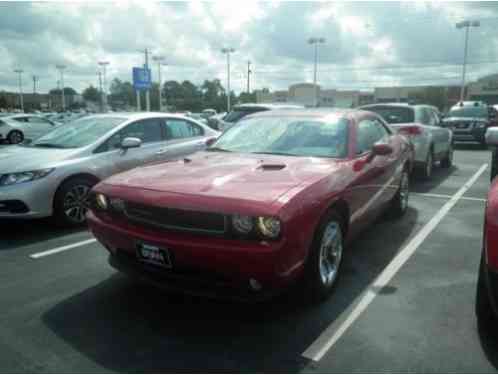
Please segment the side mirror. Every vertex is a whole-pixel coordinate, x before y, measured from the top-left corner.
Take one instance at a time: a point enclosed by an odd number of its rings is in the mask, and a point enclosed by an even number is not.
[[[491,146],[498,146],[498,127],[489,127],[486,132],[485,137],[486,143]]]
[[[121,148],[126,150],[127,149],[132,148],[136,148],[140,147],[142,143],[141,139],[132,137],[126,137],[121,143]]]
[[[389,144],[385,143],[375,143],[372,149],[372,154],[375,156],[383,156],[388,155],[393,153],[393,149]]]

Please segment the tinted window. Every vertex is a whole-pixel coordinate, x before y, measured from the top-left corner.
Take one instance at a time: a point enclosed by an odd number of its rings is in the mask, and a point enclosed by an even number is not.
[[[41,124],[45,125],[50,124],[48,121],[42,118],[36,117],[29,117],[28,120],[29,123],[34,124]]]
[[[145,120],[141,120],[130,124],[109,138],[109,140],[96,151],[101,152],[121,147],[121,143],[126,137],[140,138],[143,144],[148,143],[162,141],[161,126],[161,121],[158,119],[147,119]]]
[[[175,139],[190,138],[203,135],[204,133],[203,129],[199,126],[188,121],[183,120],[179,119],[167,119],[164,124],[166,139]]]
[[[420,108],[420,107],[416,109],[416,121],[421,123],[422,124],[426,125],[430,125],[431,121],[431,117],[429,111],[425,108]]]
[[[415,118],[413,108],[408,107],[394,106],[377,106],[373,107],[368,107],[364,108],[365,110],[377,113],[379,115],[388,123],[390,124],[409,123],[414,122]]]
[[[358,124],[357,131],[357,135],[356,150],[357,154],[361,154],[368,151],[372,149],[373,145],[388,135],[386,129],[375,119],[369,118],[361,120]]]

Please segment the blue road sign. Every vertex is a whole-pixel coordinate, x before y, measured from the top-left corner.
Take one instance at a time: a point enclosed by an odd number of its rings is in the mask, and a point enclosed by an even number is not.
[[[151,73],[150,69],[143,68],[139,67],[133,67],[133,85],[136,90],[145,90],[150,88],[151,86]]]

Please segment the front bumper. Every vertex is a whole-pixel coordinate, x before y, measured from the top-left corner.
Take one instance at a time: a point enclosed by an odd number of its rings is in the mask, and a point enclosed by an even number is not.
[[[290,250],[284,240],[272,243],[263,241],[247,241],[219,238],[199,235],[153,230],[135,226],[127,220],[121,222],[104,220],[90,211],[87,215],[87,222],[93,234],[110,252],[109,262],[114,268],[165,289],[180,291],[189,294],[249,301],[266,299],[280,292],[300,275],[303,267],[295,266],[284,270],[282,259]],[[140,241],[169,250],[172,259],[173,269],[167,269],[145,264],[136,258],[136,246]],[[258,290],[251,288],[250,279],[257,281],[262,287]]]
[[[44,178],[39,180],[8,186],[4,186],[0,187],[0,218],[22,218],[26,219],[47,217],[52,215],[53,205],[54,188],[49,179]]]
[[[456,142],[472,142],[485,143],[485,138],[486,128],[474,128],[470,130],[463,130],[453,129],[453,140]]]

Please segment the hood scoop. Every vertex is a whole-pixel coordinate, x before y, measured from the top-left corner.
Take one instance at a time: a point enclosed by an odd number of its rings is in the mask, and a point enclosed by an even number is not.
[[[265,171],[278,171],[283,169],[287,166],[284,164],[270,164],[264,163],[266,164],[261,164],[257,169]]]

